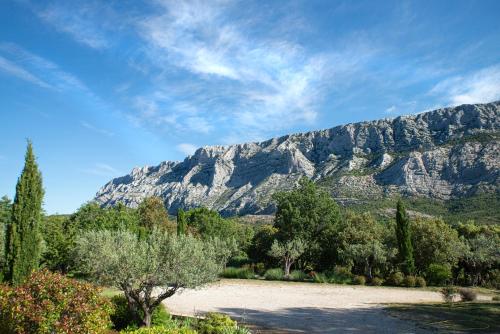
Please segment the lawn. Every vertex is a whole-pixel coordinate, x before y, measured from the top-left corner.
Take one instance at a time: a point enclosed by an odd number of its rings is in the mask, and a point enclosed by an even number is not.
[[[438,304],[393,304],[387,309],[391,315],[404,320],[409,320],[421,324],[422,327],[433,329],[439,331],[450,331],[468,333],[500,333],[500,302],[461,302],[449,305],[444,303]]]

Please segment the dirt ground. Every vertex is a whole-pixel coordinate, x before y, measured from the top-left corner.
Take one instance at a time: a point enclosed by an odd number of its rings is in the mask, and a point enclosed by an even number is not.
[[[413,324],[390,316],[383,309],[384,303],[416,303],[441,301],[440,293],[418,289],[413,289],[382,287],[349,286],[324,284],[277,282],[249,280],[223,280],[199,290],[185,290],[168,299],[165,304],[172,314],[192,316],[208,312],[223,312],[240,321],[250,325],[254,333],[429,333]]]

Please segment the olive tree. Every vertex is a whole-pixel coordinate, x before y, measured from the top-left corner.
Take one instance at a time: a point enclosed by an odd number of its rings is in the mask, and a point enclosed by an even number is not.
[[[133,233],[125,231],[89,231],[78,238],[76,242],[75,255],[79,268],[95,282],[102,285],[113,286],[123,291],[127,300],[130,311],[134,314],[141,325],[149,327],[153,310],[165,299],[175,294],[181,288],[195,288],[218,279],[218,275],[231,253],[231,248],[224,242],[217,240],[207,240],[203,241],[190,236],[176,236],[155,228],[150,234],[140,237]]]
[[[285,278],[289,278],[291,267],[296,260],[304,253],[305,249],[305,243],[300,239],[294,239],[289,241],[284,242],[280,242],[277,240],[274,241],[269,252],[269,256],[277,258],[281,260],[284,266],[284,274]]]

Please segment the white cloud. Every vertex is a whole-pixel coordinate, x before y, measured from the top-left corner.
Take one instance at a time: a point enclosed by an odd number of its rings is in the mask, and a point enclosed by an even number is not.
[[[392,114],[396,112],[397,111],[397,107],[394,105],[391,106],[385,110],[385,113],[388,114]]]
[[[149,104],[143,104],[139,109],[141,113],[153,108],[160,118],[168,114],[179,114],[171,105],[171,101],[189,100],[196,105],[199,112],[196,116],[200,127],[190,129],[204,133],[210,133],[209,124],[215,119],[224,121],[226,125],[242,133],[252,130],[267,132],[300,123],[312,123],[316,120],[318,107],[333,81],[332,77],[355,70],[371,54],[365,50],[342,50],[336,53],[309,53],[298,44],[279,38],[252,37],[246,22],[240,22],[229,13],[232,3],[224,1],[209,2],[203,1],[159,1],[160,8],[154,15],[145,18],[139,22],[140,34],[147,44],[146,53],[153,65],[163,70],[170,67],[185,70],[201,84],[195,94],[171,91],[168,83],[158,83],[157,89],[170,92],[168,101],[148,95]]]
[[[456,76],[448,78],[440,82],[433,87],[429,94],[439,96],[444,102],[444,104],[458,105],[462,104],[483,103],[495,101],[500,99],[500,65],[495,65],[464,76]]]
[[[120,171],[107,164],[103,163],[95,163],[92,167],[85,169],[81,169],[80,171],[84,173],[93,175],[102,176],[108,176],[106,177],[112,176],[119,175]]]
[[[0,70],[5,72],[18,78],[39,86],[45,88],[53,88],[49,84],[39,78],[22,67],[15,64],[1,56],[0,57]]]
[[[88,88],[77,78],[71,74],[64,71],[56,64],[44,58],[34,54],[12,43],[0,43],[0,52],[9,57],[12,61],[0,56],[0,69],[12,75],[39,86],[44,88],[53,89],[57,91],[65,91],[71,89],[81,90],[91,94]]]
[[[79,123],[85,128],[96,133],[110,137],[114,136],[114,133],[110,131],[96,127],[88,122],[82,121]]]
[[[186,155],[191,155],[196,151],[197,147],[195,145],[187,143],[182,143],[178,145],[177,146],[177,150],[181,152]]]
[[[80,43],[95,49],[102,49],[109,46],[109,42],[97,27],[95,21],[88,16],[95,12],[87,6],[71,6],[71,8],[66,8],[55,6],[50,6],[44,9],[33,9],[40,19],[51,25],[56,29],[61,32],[71,35],[74,39]]]

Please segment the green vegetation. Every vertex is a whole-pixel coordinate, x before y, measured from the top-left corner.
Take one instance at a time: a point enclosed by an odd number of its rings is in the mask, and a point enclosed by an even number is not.
[[[399,259],[401,262],[401,266],[403,270],[407,275],[412,274],[415,270],[415,260],[413,254],[413,246],[411,237],[410,222],[405,209],[404,205],[400,199],[397,204],[396,219],[396,234],[397,242],[399,253]]]
[[[46,270],[32,273],[22,284],[16,287],[0,286],[0,332],[5,334],[30,333],[40,334],[63,333],[85,334],[92,333],[99,334],[107,332],[111,324],[109,315],[112,309],[111,304],[99,295],[99,289],[92,285],[80,282]]]
[[[42,185],[42,177],[37,165],[35,156],[33,150],[32,144],[29,140],[28,143],[24,168],[16,186],[16,193],[12,207],[12,215],[10,220],[7,225],[6,240],[6,259],[7,265],[5,278],[15,284],[20,284],[30,275],[32,271],[38,268],[41,256],[42,237],[40,231],[40,226],[42,215],[42,204],[44,192]]]
[[[500,333],[500,303],[496,302],[463,302],[465,303],[443,304],[423,304],[401,305],[394,305],[389,308],[390,313],[399,318],[412,321],[426,328],[439,332],[481,333]]]
[[[189,236],[176,236],[162,230],[154,229],[147,235],[141,238],[131,232],[123,231],[90,231],[83,234],[77,239],[75,253],[79,268],[92,280],[98,284],[115,287],[123,291],[127,299],[132,314],[136,315],[140,324],[147,327],[151,326],[152,314],[155,308],[165,299],[171,296],[181,288],[193,288],[216,280],[230,254],[227,245],[216,240],[205,241]],[[160,292],[153,295],[153,288],[160,288]]]

